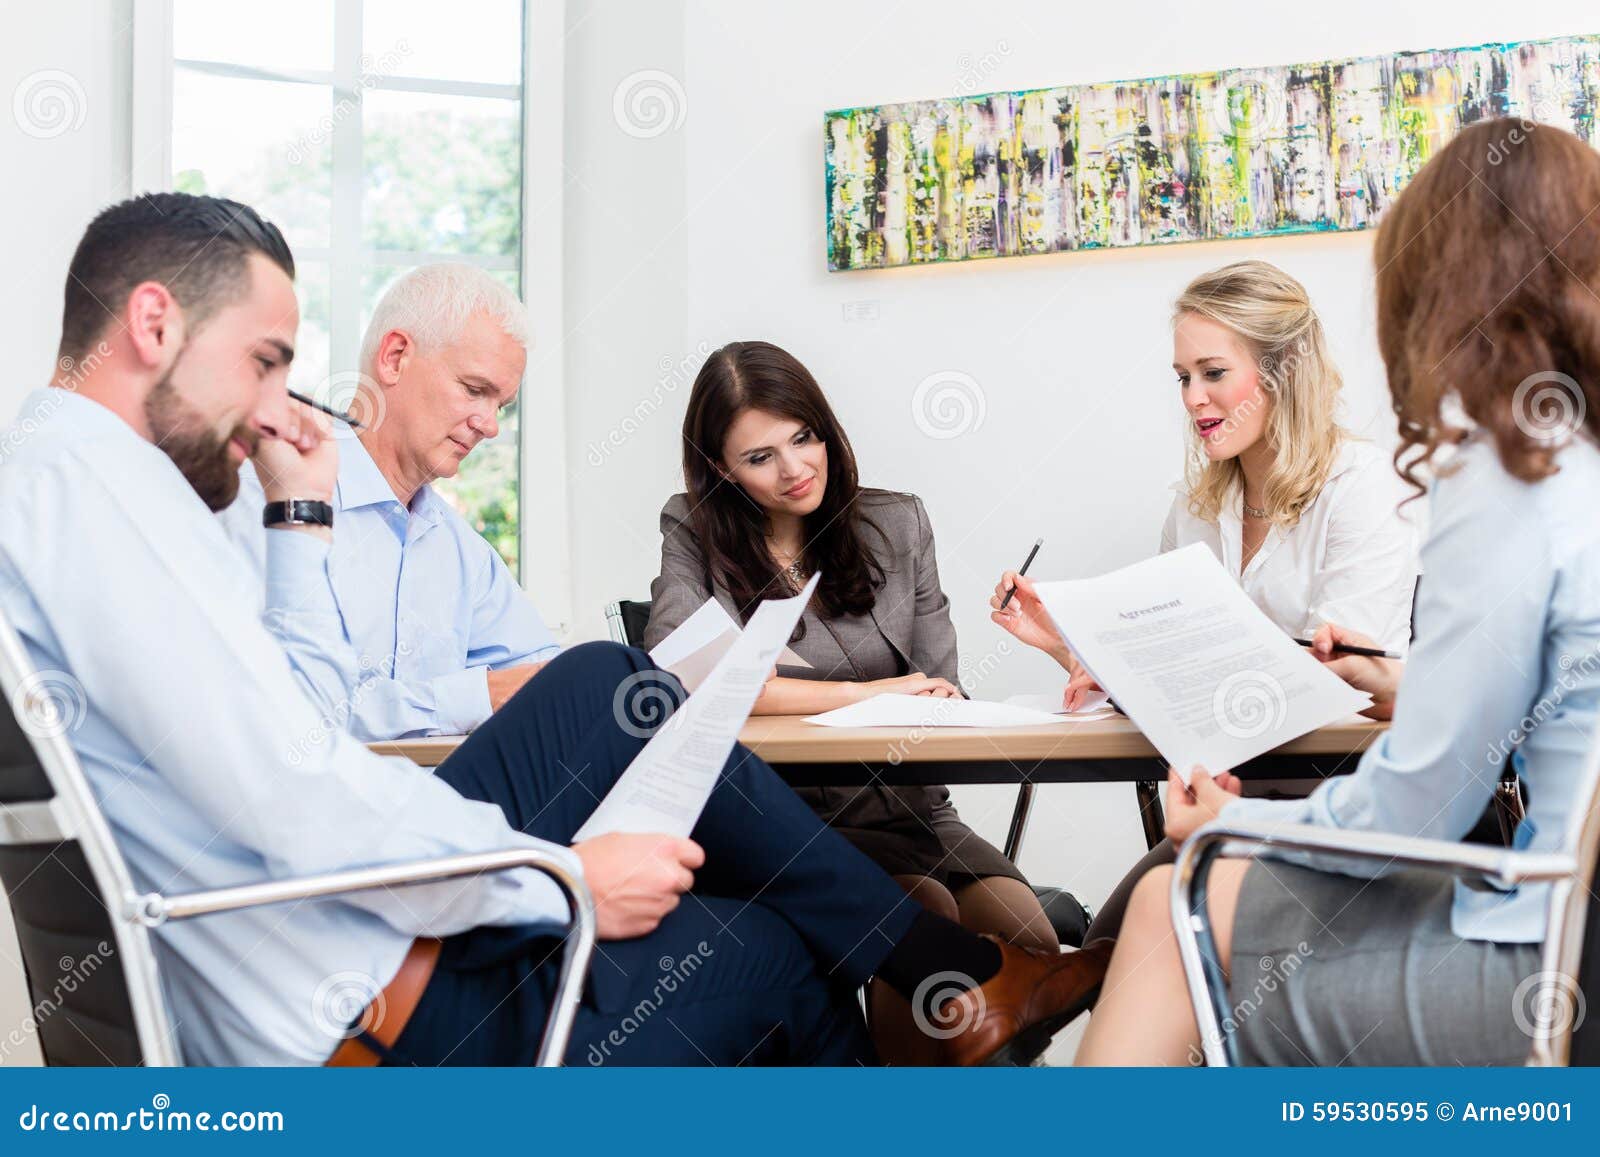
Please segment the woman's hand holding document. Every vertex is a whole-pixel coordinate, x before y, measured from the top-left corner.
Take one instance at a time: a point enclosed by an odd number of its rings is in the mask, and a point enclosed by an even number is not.
[[[685,703],[651,737],[573,839],[575,843],[611,832],[659,833],[687,837],[697,821],[762,688],[796,626],[821,576],[814,574],[799,595],[789,599],[765,601]],[[620,685],[612,705],[621,723],[630,695],[637,694],[658,711],[661,692],[655,672],[643,672]]]
[[[1196,764],[1216,772],[1234,767],[1305,733],[1366,708],[1372,699],[1330,673],[1269,620],[1228,576],[1206,545],[1194,544],[1094,579],[1035,584],[1037,592],[1066,643],[1183,779]]]

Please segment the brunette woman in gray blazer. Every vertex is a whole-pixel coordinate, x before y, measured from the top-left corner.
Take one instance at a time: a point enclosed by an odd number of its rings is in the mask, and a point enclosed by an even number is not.
[[[823,577],[790,645],[811,667],[780,666],[753,709],[757,714],[807,714],[829,710],[885,691],[945,697],[957,695],[957,639],[938,578],[931,524],[920,500],[909,494],[860,487],[851,445],[814,378],[795,357],[767,342],[737,342],[714,352],[696,377],[683,430],[684,473],[689,492],[669,498],[661,514],[662,560],[645,641],[652,648],[713,595],[736,620],[744,623],[763,599],[791,596],[818,570]],[[928,909],[1020,945],[1056,950],[1060,946],[1036,896],[1013,864],[960,820],[944,787],[798,788],[821,817],[886,870]],[[924,1061],[931,1042],[918,1031],[905,1000],[876,985],[868,1000],[875,1038],[890,1063]]]

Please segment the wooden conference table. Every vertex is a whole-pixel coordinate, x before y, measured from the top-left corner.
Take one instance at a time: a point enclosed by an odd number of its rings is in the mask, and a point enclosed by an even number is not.
[[[740,740],[794,786],[926,785],[931,784],[1018,784],[1020,789],[1004,851],[1014,857],[1025,830],[1035,784],[1134,782],[1147,842],[1153,847],[1161,838],[1164,824],[1159,794],[1165,779],[1165,764],[1132,721],[1121,715],[1097,720],[1028,728],[833,728],[804,723],[798,716],[765,716],[748,719]],[[1388,725],[1354,717],[1306,734],[1232,771],[1244,779],[1320,779],[1353,771],[1359,755]],[[371,744],[379,753],[404,755],[422,766],[436,766],[452,753],[463,737],[442,736]]]

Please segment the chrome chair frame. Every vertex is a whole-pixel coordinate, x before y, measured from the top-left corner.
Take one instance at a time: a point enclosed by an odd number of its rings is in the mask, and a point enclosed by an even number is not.
[[[1180,850],[1169,895],[1171,916],[1208,1067],[1238,1064],[1237,1044],[1231,1031],[1227,984],[1210,926],[1206,889],[1210,871],[1218,858],[1256,858],[1273,849],[1314,853],[1448,873],[1457,878],[1498,888],[1538,882],[1550,883],[1541,971],[1578,981],[1585,934],[1589,893],[1584,881],[1593,881],[1600,849],[1600,737],[1598,733],[1587,758],[1586,789],[1570,818],[1560,853],[1530,853],[1450,841],[1315,826],[1232,823],[1223,818],[1201,827]],[[1529,1065],[1560,1066],[1569,1062],[1574,1024],[1535,1035],[1528,1059]]]
[[[270,904],[351,893],[525,867],[544,873],[563,891],[571,912],[558,983],[535,1063],[540,1066],[559,1066],[570,1036],[596,940],[595,905],[581,874],[568,867],[569,853],[555,845],[513,848],[368,867],[176,895],[137,892],[73,749],[62,734],[34,734],[23,729],[53,792],[50,800],[0,805],[0,845],[78,844],[91,870],[99,899],[111,916],[116,952],[128,994],[143,1063],[148,1066],[175,1066],[183,1063],[162,989],[150,932],[164,923]],[[34,668],[12,626],[0,615],[0,688],[8,703],[17,703]]]

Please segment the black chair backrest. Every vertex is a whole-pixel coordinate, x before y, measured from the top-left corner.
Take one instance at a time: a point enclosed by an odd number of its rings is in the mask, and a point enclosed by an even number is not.
[[[629,645],[635,647],[643,647],[646,629],[649,619],[652,605],[651,601],[636,601],[622,600],[617,603],[625,635]]]
[[[12,710],[0,710],[0,882],[10,905],[29,994],[30,1014],[23,1026],[0,1026],[35,1036],[47,1065],[129,1066],[143,1063],[137,1022],[124,971],[125,948],[149,950],[145,935],[122,941],[94,869],[80,840],[60,826],[57,794],[33,740]],[[43,741],[55,736],[40,736],[25,694],[7,685],[4,695]],[[7,641],[15,646],[15,636],[0,622]],[[25,677],[16,686],[26,688],[31,681]]]

